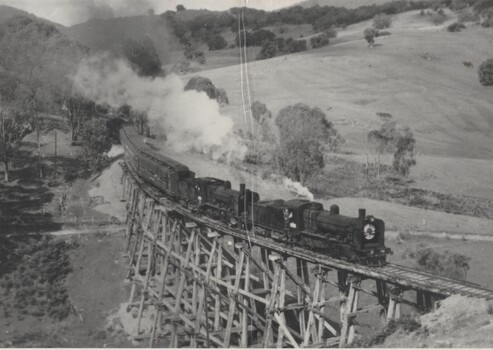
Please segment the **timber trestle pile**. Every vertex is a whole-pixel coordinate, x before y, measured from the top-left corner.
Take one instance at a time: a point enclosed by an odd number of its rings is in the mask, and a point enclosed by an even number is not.
[[[373,267],[355,264],[314,253],[306,249],[286,245],[236,229],[230,228],[206,217],[197,215],[162,196],[158,190],[143,181],[129,168],[124,167],[123,198],[127,204],[126,246],[129,257],[129,277],[131,288],[128,309],[137,310],[137,332],[133,339],[148,342],[148,346],[191,347],[344,347],[354,340],[357,327],[366,323],[374,326],[399,317],[401,304],[407,304],[424,311],[434,309],[437,301],[451,294],[459,294],[493,299],[493,292],[471,283],[442,278],[392,264],[381,267]],[[144,318],[149,323],[151,327],[143,327]]]

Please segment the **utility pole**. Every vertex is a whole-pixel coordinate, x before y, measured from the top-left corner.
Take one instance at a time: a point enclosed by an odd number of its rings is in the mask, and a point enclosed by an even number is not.
[[[57,172],[57,130],[54,131],[55,135],[54,133],[55,139],[55,148],[54,165],[55,168],[54,172],[54,176],[56,176]]]
[[[39,121],[36,121],[36,132],[38,151],[38,162],[39,174],[41,180],[43,177],[42,166],[41,155],[40,138]]]

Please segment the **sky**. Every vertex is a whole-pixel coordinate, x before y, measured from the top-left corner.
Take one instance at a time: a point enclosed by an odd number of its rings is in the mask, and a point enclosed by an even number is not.
[[[158,14],[170,9],[174,10],[177,4],[183,4],[186,8],[195,9],[203,8],[213,10],[222,10],[245,5],[249,7],[267,10],[272,10],[292,5],[301,1],[299,0],[0,0],[0,5],[6,5],[27,11],[39,17],[67,26],[84,22],[92,18],[103,18],[147,14],[149,9],[153,9]]]

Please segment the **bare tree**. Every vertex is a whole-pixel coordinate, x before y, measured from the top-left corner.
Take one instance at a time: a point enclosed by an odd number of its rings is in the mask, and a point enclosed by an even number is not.
[[[70,95],[63,98],[62,112],[69,124],[70,129],[71,133],[71,138],[73,144],[77,142],[78,135],[85,121],[95,114],[95,103],[80,96],[74,95]]]
[[[9,175],[11,159],[13,158],[15,150],[19,147],[21,141],[24,136],[31,132],[31,129],[27,118],[14,109],[10,108],[5,108],[0,111],[0,156],[1,160],[4,164],[5,169],[4,174],[4,178],[5,182],[9,182]]]

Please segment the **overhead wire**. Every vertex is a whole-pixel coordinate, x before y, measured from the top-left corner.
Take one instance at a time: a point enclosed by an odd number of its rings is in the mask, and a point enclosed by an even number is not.
[[[242,18],[241,13],[242,11],[240,7],[238,10],[238,46],[240,50],[240,82],[241,100],[241,104],[243,108],[243,117],[245,121],[246,128],[248,129],[248,123],[247,112],[245,106],[246,99],[245,96],[244,80],[243,73],[243,66],[245,65],[245,61],[243,59],[243,53],[246,48],[246,40],[245,43],[245,48],[243,48],[243,41],[241,35],[241,24]],[[248,239],[248,245],[252,251],[252,243],[250,240],[250,235],[248,232],[248,224],[246,218],[246,213],[245,216],[245,231],[247,235]],[[245,196],[245,205],[247,200]],[[246,210],[246,204],[244,210]],[[253,219],[252,224],[253,226]],[[244,22],[243,25],[244,27]],[[253,214],[253,209],[252,212]]]

